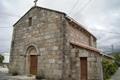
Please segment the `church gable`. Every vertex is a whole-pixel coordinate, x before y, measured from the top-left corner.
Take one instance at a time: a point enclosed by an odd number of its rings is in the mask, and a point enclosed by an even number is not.
[[[39,7],[35,6],[37,7],[33,7],[22,16],[13,26],[15,26],[23,24],[29,25],[29,22],[28,22],[30,18],[34,19],[38,18],[43,20],[43,18],[47,18],[49,18],[45,16],[49,15],[47,16],[49,16],[50,19],[50,15],[53,19],[52,14],[54,17],[56,13],[56,17],[59,13],[59,15],[67,15],[65,13],[58,11],[50,9]]]

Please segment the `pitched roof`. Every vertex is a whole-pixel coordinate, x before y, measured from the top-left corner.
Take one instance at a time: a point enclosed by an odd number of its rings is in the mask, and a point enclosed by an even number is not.
[[[92,35],[96,40],[96,37],[84,27],[82,26],[84,25],[82,25],[78,22],[69,16],[67,16],[65,17],[71,21],[69,22],[72,22],[80,27],[84,30],[89,34]]]
[[[102,52],[103,57],[109,58],[110,59],[114,59],[114,57],[110,55],[103,53]]]
[[[74,41],[70,41],[70,43],[78,46],[82,48],[96,52],[100,54],[101,55],[99,50],[98,49],[84,44],[75,42]]]

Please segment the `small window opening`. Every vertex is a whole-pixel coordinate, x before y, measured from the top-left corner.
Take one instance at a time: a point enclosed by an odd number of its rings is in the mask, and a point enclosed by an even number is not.
[[[32,17],[30,17],[29,20],[29,26],[32,26]]]

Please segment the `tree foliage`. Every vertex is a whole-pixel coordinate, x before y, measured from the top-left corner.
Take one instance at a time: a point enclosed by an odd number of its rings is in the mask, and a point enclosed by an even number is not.
[[[104,80],[107,80],[108,79],[117,71],[118,67],[114,62],[110,62],[106,60],[105,60],[102,62],[103,66],[103,70]]]
[[[0,63],[3,63],[4,57],[4,56],[0,54]]]
[[[115,62],[120,68],[120,54],[116,54],[115,56],[114,54]]]

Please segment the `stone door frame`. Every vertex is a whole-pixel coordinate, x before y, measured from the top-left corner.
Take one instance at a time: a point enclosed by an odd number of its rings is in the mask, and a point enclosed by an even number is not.
[[[26,47],[26,51],[25,54],[26,54],[26,58],[25,58],[25,74],[29,75],[30,74],[30,57],[31,55],[35,55],[38,56],[39,55],[39,51],[36,45],[33,44]],[[30,51],[31,49],[34,49],[36,52],[35,53],[30,53]],[[37,64],[38,64],[38,61],[37,61]],[[38,65],[37,65],[37,68],[38,68]],[[38,59],[37,60],[38,60]],[[37,72],[38,73],[38,72]]]

